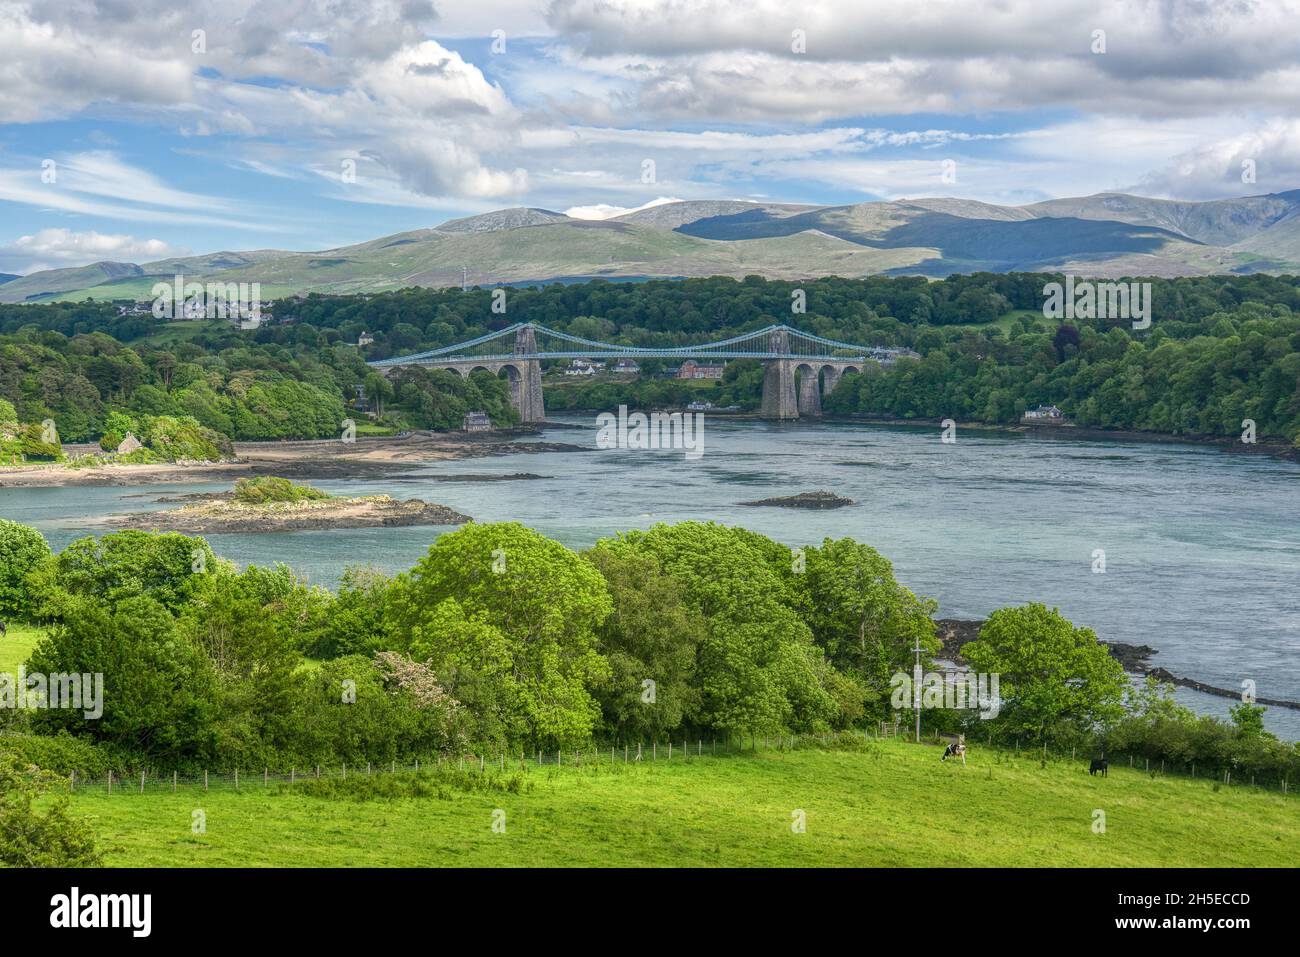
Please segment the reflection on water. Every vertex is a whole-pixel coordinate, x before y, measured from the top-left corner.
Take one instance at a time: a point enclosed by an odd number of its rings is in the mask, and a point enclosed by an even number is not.
[[[388,493],[439,502],[483,521],[518,520],[578,549],[616,531],[690,519],[746,525],[793,546],[846,535],[870,543],[891,559],[902,582],[938,600],[944,617],[981,617],[999,606],[1040,599],[1109,640],[1152,645],[1161,651],[1154,661],[1173,672],[1229,689],[1252,677],[1260,695],[1300,700],[1300,467],[1259,456],[1229,454],[1189,445],[1070,441],[960,432],[956,445],[940,444],[938,430],[829,424],[732,422],[709,418],[703,459],[686,460],[680,451],[593,451],[436,463],[425,467],[427,481],[319,481],[329,491],[352,494]],[[346,564],[370,563],[395,572],[410,566],[444,528],[378,529],[208,536],[217,552],[240,563],[286,562],[316,582],[333,585]],[[221,485],[191,484],[138,488],[0,490],[0,515],[40,527],[57,549],[86,531],[88,517],[155,507],[156,496],[221,489]],[[832,512],[740,507],[739,502],[817,488],[852,498],[859,504]],[[544,476],[536,480],[440,482],[435,475],[507,475],[524,470]],[[1269,725],[1289,737],[1300,737],[1300,712],[1271,709]],[[1186,692],[1180,696],[1200,709],[1224,713],[1231,702]],[[544,439],[595,445],[595,424],[589,433],[559,429]],[[1092,574],[1092,551],[1106,552],[1106,574]]]

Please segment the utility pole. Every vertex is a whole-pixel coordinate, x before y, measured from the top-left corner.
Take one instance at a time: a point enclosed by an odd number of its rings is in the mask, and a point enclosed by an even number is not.
[[[462,269],[462,292],[467,291],[468,285],[468,274],[467,267],[463,266]]]
[[[915,718],[915,733],[914,742],[920,744],[921,722],[921,696],[922,674],[920,660],[920,654],[923,649],[919,645],[913,649],[916,656],[915,661],[913,680],[913,699]]]

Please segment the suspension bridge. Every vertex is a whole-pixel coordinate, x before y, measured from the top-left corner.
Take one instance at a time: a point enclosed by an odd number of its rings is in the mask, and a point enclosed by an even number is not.
[[[903,355],[914,355],[909,350],[891,347],[858,345],[825,338],[784,325],[774,325],[723,340],[676,347],[638,347],[596,341],[553,330],[536,323],[519,323],[471,340],[419,353],[373,361],[367,364],[384,372],[407,365],[449,369],[465,377],[481,369],[498,376],[504,374],[510,383],[512,402],[524,422],[535,423],[545,420],[540,368],[545,361],[581,358],[591,360],[646,359],[761,360],[765,366],[761,416],[778,420],[821,415],[821,398],[831,392],[846,372],[860,372],[868,360],[888,366]]]

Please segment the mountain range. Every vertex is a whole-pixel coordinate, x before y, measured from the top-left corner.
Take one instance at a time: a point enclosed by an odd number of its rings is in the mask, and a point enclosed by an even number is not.
[[[187,281],[260,282],[263,300],[307,292],[360,293],[414,286],[525,284],[534,282],[756,274],[781,279],[878,274],[946,275],[979,271],[1050,271],[1097,277],[1198,275],[1253,272],[1300,273],[1300,191],[1208,201],[1178,201],[1111,193],[1007,207],[954,197],[823,206],[716,200],[669,202],[603,220],[580,219],[537,207],[505,209],[339,248],[310,252],[271,250],[215,253],[140,264],[116,262],[42,271],[0,282],[0,303],[98,299],[150,299],[153,284],[182,272]]]

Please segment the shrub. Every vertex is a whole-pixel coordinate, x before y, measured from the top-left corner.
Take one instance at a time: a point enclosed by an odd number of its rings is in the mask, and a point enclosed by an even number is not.
[[[258,476],[253,478],[239,479],[236,483],[234,491],[235,500],[245,504],[256,505],[275,503],[290,503],[326,499],[331,497],[328,493],[310,486],[297,484],[286,478],[271,476]]]
[[[53,735],[12,733],[0,735],[0,759],[9,755],[24,765],[33,765],[61,775],[68,775],[75,771],[80,776],[102,776],[110,770],[120,771],[132,763],[129,758],[63,731]]]
[[[98,865],[101,861],[92,831],[85,822],[69,815],[67,795],[60,795],[41,813],[34,806],[38,799],[63,784],[58,776],[21,761],[13,755],[0,753],[0,864],[17,867],[81,867]]]

